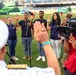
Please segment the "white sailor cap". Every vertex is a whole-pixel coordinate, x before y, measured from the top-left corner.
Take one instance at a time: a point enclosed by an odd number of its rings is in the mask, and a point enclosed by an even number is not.
[[[9,34],[7,25],[1,20],[0,21],[0,50],[4,45],[5,47],[6,41],[7,43],[8,36]]]

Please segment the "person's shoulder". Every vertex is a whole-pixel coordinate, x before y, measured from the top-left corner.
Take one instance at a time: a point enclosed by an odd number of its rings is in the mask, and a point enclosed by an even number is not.
[[[46,23],[47,23],[47,20],[45,19],[42,20]]]
[[[24,20],[20,20],[18,24],[21,25],[25,22]]]
[[[44,19],[42,20],[46,21],[48,20]]]
[[[29,74],[34,75],[55,75],[54,69],[52,68],[41,68],[35,67],[31,68],[27,67],[26,69],[22,70],[23,69],[19,70],[20,69],[17,70],[13,69],[15,70],[10,69],[10,70],[7,69],[6,68],[1,69],[5,71],[5,69],[6,69],[6,74],[7,72],[9,74],[10,73],[12,75],[16,75],[14,74],[19,75],[19,74],[24,75],[31,75]],[[2,71],[2,75],[4,74]]]
[[[35,21],[40,21],[40,19],[35,19]]]
[[[24,20],[20,20],[20,22],[24,22]]]
[[[39,19],[36,19],[32,22],[35,23],[37,21],[39,21]]]
[[[42,68],[35,67],[31,68],[31,70],[35,70],[34,71],[42,73],[44,75],[50,75],[48,74],[53,75],[55,75],[54,69],[52,68]]]

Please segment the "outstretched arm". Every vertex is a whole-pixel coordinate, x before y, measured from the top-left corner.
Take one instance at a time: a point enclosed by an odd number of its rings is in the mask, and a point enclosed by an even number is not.
[[[47,30],[48,32],[51,28],[49,25],[50,21],[50,17],[48,17],[47,20]]]
[[[15,27],[19,27],[21,25],[18,24],[19,16],[20,15],[16,15],[16,18]]]
[[[43,46],[47,60],[47,66],[53,68],[55,72],[56,75],[61,75],[61,73],[59,65],[56,57],[53,51],[51,46],[49,45],[51,44],[47,44]],[[34,32],[35,30],[34,35],[34,36],[36,40],[37,41],[38,41],[43,44],[43,43],[48,41],[48,35],[46,30],[44,26],[45,25],[41,25],[40,22],[35,22],[34,27]]]
[[[30,21],[28,25],[31,27],[32,25],[33,27],[33,21],[35,17],[35,15],[30,15],[29,19],[30,17]]]

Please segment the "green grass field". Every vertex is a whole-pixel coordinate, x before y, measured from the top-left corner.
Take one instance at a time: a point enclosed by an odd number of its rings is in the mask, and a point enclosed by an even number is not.
[[[18,38],[17,39],[18,43],[17,41],[16,51],[16,55],[19,59],[19,61],[14,61],[18,64],[28,64],[26,65],[30,66],[30,60],[28,59],[24,60],[22,59],[24,55],[23,46],[21,40],[21,30],[17,30],[17,36]],[[40,61],[36,61],[36,57],[37,58],[39,54],[38,53],[38,48],[37,43],[33,38],[32,43],[32,58],[33,56],[32,62],[32,66],[43,67],[41,68],[47,67],[47,63],[45,62]],[[8,64],[9,59],[7,55],[5,55],[5,60],[7,63]],[[44,18],[45,16],[46,20],[49,15],[51,18],[52,14],[45,14]],[[6,18],[8,15],[0,15],[0,18]],[[61,66],[62,75],[64,75],[62,67],[60,62],[59,60],[60,68]],[[67,14],[62,14],[64,15],[60,18],[63,19],[66,15]],[[76,17],[76,14],[73,14],[74,17]],[[36,18],[38,18],[38,14],[37,13]],[[62,50],[61,59],[62,57],[63,52]],[[10,15],[10,16],[14,17],[14,15]],[[7,46],[7,48],[8,53],[9,51]],[[22,15],[21,14],[21,16],[22,16]],[[56,64],[55,63],[55,65],[56,65]]]

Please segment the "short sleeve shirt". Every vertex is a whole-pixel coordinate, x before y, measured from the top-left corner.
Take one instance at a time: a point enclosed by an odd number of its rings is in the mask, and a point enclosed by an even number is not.
[[[9,40],[13,40],[17,38],[16,31],[16,29],[14,25],[13,24],[9,25],[7,23],[7,25],[9,32],[9,37],[8,38]]]
[[[29,24],[30,20],[24,21],[26,20],[21,20],[19,23],[19,24],[21,27],[22,33],[22,37],[31,37],[32,36],[31,33],[31,27],[27,24]]]
[[[43,23],[46,29],[47,25],[47,20],[45,19],[37,19],[33,22],[36,23],[34,22],[38,21],[42,24]]]
[[[50,34],[50,38],[54,40],[60,40],[59,36],[58,38],[59,30],[59,25],[58,27],[56,21],[54,26],[53,24],[52,26],[52,23],[49,24],[50,28],[51,26]]]

